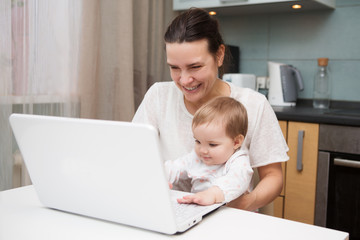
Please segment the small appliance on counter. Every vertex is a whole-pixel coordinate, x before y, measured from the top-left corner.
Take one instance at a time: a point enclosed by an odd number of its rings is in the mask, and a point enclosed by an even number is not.
[[[224,81],[231,82],[235,85],[244,88],[250,88],[254,90],[256,90],[256,77],[254,74],[250,74],[232,73],[226,73],[228,74],[224,74],[222,78],[223,78]]]
[[[267,98],[268,96],[269,82],[268,77],[264,76],[258,76],[256,80],[256,91],[257,91],[262,94]]]
[[[268,97],[269,103],[273,106],[296,106],[296,102],[298,95],[298,91],[302,91],[304,88],[303,80],[301,75],[299,71],[293,66],[281,63],[272,62],[268,62],[269,80],[269,86]]]

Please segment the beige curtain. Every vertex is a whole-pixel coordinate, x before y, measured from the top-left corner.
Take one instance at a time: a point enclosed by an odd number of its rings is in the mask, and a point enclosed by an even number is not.
[[[149,86],[155,82],[171,80],[166,64],[163,39],[165,28],[175,14],[172,10],[172,1],[166,0],[11,0],[0,0],[0,9],[0,80],[0,191],[14,187],[30,184],[25,167],[8,123],[8,117],[12,112],[114,120],[130,121]],[[14,39],[14,28],[18,37]]]
[[[130,121],[135,111],[149,86],[155,82],[169,80],[168,69],[166,65],[163,38],[164,31],[168,23],[174,16],[171,1],[165,0],[121,0],[87,0],[83,7],[83,14],[82,19],[83,25],[80,49],[79,84],[79,93],[81,100],[81,117],[88,118],[119,120]]]
[[[137,108],[140,103],[146,91],[154,82],[171,80],[170,76],[169,69],[166,63],[165,51],[163,37],[167,26],[175,16],[175,12],[172,11],[172,1],[146,1],[138,0],[134,2],[134,12],[133,16],[135,29],[134,36],[134,44],[136,47],[134,53],[134,75],[135,97],[135,107]],[[149,9],[146,11],[143,9]]]

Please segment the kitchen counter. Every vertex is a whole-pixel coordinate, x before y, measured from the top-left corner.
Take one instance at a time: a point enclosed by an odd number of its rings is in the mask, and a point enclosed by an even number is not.
[[[360,126],[360,103],[356,102],[347,103],[341,102],[336,102],[331,104],[332,108],[328,109],[314,109],[311,104],[311,101],[307,100],[303,100],[298,102],[296,107],[283,107],[273,106],[273,108],[278,119],[278,120],[293,121],[315,123],[326,124],[330,124],[352,126]]]

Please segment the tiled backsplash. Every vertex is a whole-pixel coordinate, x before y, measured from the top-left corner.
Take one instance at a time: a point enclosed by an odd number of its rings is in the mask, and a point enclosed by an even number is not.
[[[332,100],[355,101],[360,101],[360,0],[337,0],[335,11],[329,10],[287,13],[235,16],[218,16],[226,44],[240,46],[240,69],[242,73],[252,73],[258,76],[267,76],[267,61],[273,61],[292,65],[300,70],[304,80],[305,90],[299,93],[299,98],[306,99],[312,98],[314,76],[317,65],[317,57],[328,57],[332,84]]]

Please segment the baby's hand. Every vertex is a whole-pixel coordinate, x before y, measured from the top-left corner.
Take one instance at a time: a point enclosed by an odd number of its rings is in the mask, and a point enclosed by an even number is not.
[[[189,204],[194,203],[200,205],[211,205],[215,203],[215,198],[212,196],[203,192],[201,192],[191,195],[187,195],[182,198],[177,199],[178,203],[185,204]]]
[[[180,203],[187,204],[194,203],[200,205],[211,205],[215,203],[219,203],[224,201],[224,197],[223,193],[221,189],[215,186],[208,189],[204,191],[191,195],[187,195],[182,198],[176,200]]]

